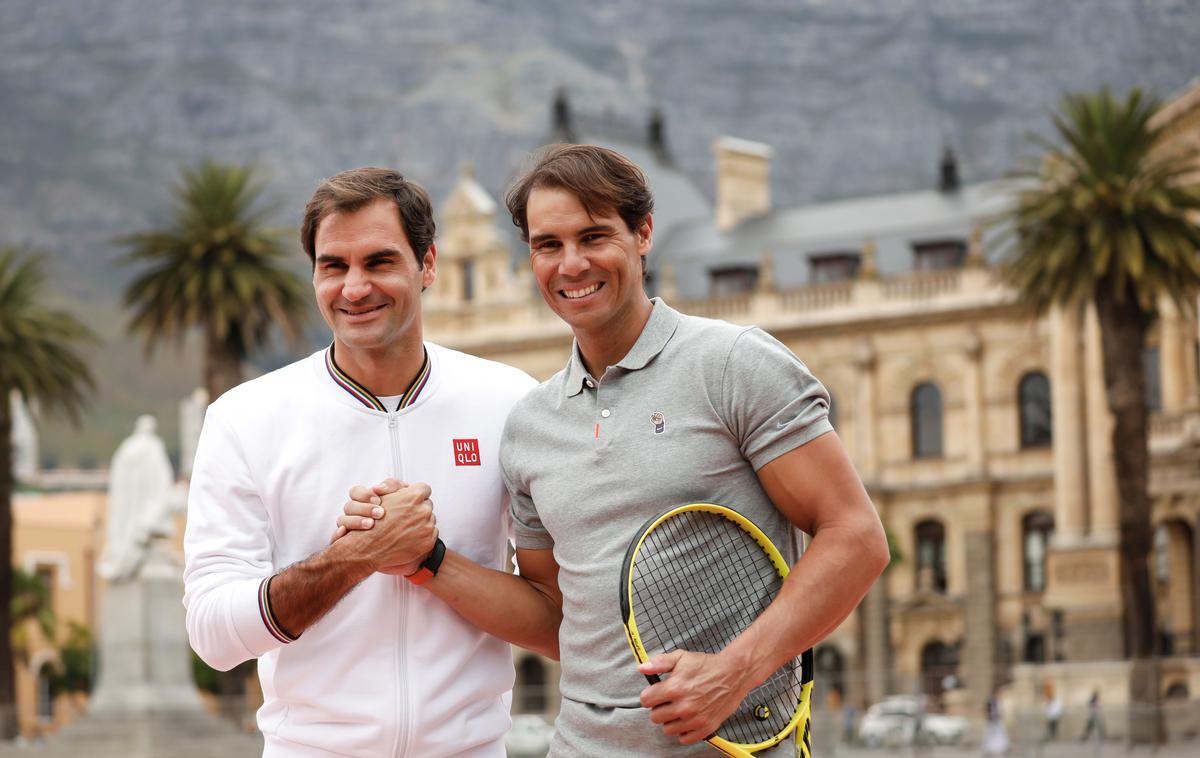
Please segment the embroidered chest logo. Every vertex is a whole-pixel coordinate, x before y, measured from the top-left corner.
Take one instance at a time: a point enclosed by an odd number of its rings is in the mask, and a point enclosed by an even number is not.
[[[456,466],[480,466],[479,444],[477,439],[453,439],[454,459]]]
[[[651,422],[653,425],[655,434],[661,434],[665,432],[665,416],[660,412],[653,412],[650,417]]]

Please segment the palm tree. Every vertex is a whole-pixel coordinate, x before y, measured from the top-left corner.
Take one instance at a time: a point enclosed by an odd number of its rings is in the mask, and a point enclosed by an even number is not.
[[[271,209],[261,203],[261,188],[251,167],[223,165],[208,161],[182,171],[182,181],[174,190],[174,211],[168,227],[135,234],[120,240],[128,249],[127,261],[148,264],[127,287],[124,300],[133,313],[129,329],[144,333],[148,353],[162,340],[179,340],[194,327],[202,328],[204,342],[204,383],[211,400],[242,381],[242,362],[250,352],[266,344],[273,326],[279,326],[290,340],[297,340],[307,307],[307,293],[302,280],[279,264],[286,251],[280,233],[264,224]]]
[[[15,392],[47,409],[62,409],[76,421],[87,392],[95,387],[90,371],[77,351],[81,345],[94,339],[89,329],[72,314],[46,306],[45,278],[38,259],[31,256],[20,256],[12,249],[2,249],[0,253],[0,631],[0,725],[0,739],[10,739],[17,734],[13,653],[9,631],[13,624],[14,576],[12,554],[12,523],[11,496],[14,485],[10,397]]]
[[[1141,355],[1160,300],[1167,297],[1184,313],[1189,313],[1200,286],[1200,229],[1195,220],[1200,209],[1200,186],[1195,179],[1196,153],[1165,149],[1162,127],[1152,121],[1161,103],[1135,88],[1123,101],[1105,88],[1093,94],[1067,96],[1053,121],[1060,143],[1038,140],[1049,152],[1044,160],[1018,174],[1031,182],[1019,195],[1009,217],[1019,242],[1008,272],[1025,302],[1040,311],[1054,304],[1073,306],[1093,300],[1100,324],[1106,397],[1115,422],[1112,434],[1119,502],[1121,585],[1127,651],[1133,660],[1129,699],[1133,705],[1157,703],[1156,626],[1148,559],[1153,538],[1149,495],[1146,390]],[[1130,732],[1136,742],[1156,741],[1161,736],[1159,721],[1131,712]]]

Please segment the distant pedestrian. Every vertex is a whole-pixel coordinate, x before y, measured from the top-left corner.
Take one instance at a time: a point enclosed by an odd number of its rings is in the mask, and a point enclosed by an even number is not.
[[[1088,718],[1084,732],[1081,738],[1081,742],[1086,741],[1095,732],[1097,741],[1102,742],[1105,740],[1103,718],[1100,703],[1100,694],[1098,690],[1094,690],[1088,702]]]
[[[857,728],[857,709],[851,700],[847,698],[844,702],[842,712],[843,722],[844,740],[845,744],[850,745],[854,744],[856,740]]]
[[[982,747],[984,756],[994,756],[1003,755],[1008,752],[1010,744],[1006,729],[1001,717],[999,700],[997,691],[993,693],[987,701],[985,707],[986,723]]]
[[[1046,702],[1044,708],[1044,713],[1046,724],[1046,741],[1052,741],[1056,739],[1058,725],[1062,715],[1063,709],[1062,701],[1052,689],[1048,689],[1046,696]]]
[[[1058,733],[1058,722],[1062,717],[1062,699],[1058,698],[1054,690],[1046,690],[1046,703],[1045,707],[1046,725],[1046,741],[1051,742],[1057,739]]]

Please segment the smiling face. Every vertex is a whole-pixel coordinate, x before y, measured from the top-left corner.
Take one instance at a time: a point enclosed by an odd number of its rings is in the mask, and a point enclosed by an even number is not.
[[[636,230],[631,230],[613,208],[591,216],[576,196],[567,190],[551,187],[536,187],[529,195],[527,214],[532,270],[542,296],[550,307],[582,340],[606,337],[606,341],[625,342],[632,331],[631,345],[643,327],[651,305],[644,290],[642,258],[650,251],[652,240],[652,220],[649,216]]]
[[[320,222],[314,241],[315,261],[313,280],[318,307],[334,334],[338,362],[362,362],[367,356],[409,350],[421,340],[420,292],[434,282],[436,250],[432,244],[423,257],[423,266],[419,266],[402,226],[395,202],[379,200],[355,211],[331,213]]]

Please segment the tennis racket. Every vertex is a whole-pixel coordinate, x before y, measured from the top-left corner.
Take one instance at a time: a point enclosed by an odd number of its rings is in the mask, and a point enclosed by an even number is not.
[[[630,543],[623,565],[620,590],[621,611],[627,636],[638,663],[677,649],[714,654],[719,652],[752,623],[776,597],[789,570],[780,552],[755,524],[740,513],[720,505],[699,503],[675,507],[647,522]],[[774,672],[769,679],[749,693],[736,710],[706,741],[725,755],[745,758],[776,745],[795,733],[801,758],[811,758],[810,719],[814,658],[811,649]],[[658,675],[645,675],[652,684],[661,680]]]

